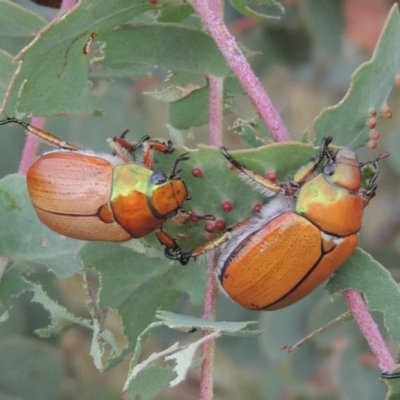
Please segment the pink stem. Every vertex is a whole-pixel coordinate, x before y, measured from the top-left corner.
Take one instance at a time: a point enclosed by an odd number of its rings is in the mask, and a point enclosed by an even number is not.
[[[62,0],[62,2],[60,8],[60,13],[67,11],[76,5],[76,0]]]
[[[278,142],[291,141],[291,135],[283,123],[278,112],[267,95],[259,80],[254,73],[235,40],[228,30],[220,14],[215,11],[216,6],[210,6],[210,1],[198,0],[191,0],[192,5],[201,18],[205,26],[221,51],[227,63],[238,79],[253,103],[261,119],[269,130],[274,140]]]
[[[222,144],[222,131],[223,109],[223,79],[215,76],[210,76],[209,79],[210,97],[209,116],[209,141],[211,146],[220,147]]]
[[[391,372],[395,367],[395,362],[388,349],[382,337],[376,324],[372,318],[364,302],[360,293],[355,290],[345,290],[343,294],[347,303],[353,314],[355,319],[359,326],[371,349],[378,361],[380,370],[383,372]]]
[[[210,90],[209,99],[209,141],[212,146],[220,147],[222,143],[223,100],[223,79],[215,76],[209,76],[209,83]],[[201,368],[201,375],[199,400],[213,400],[213,374],[214,366],[215,344],[215,340],[210,340],[203,345],[202,352],[203,360]],[[206,289],[203,316],[204,319],[215,320],[215,312],[218,293],[215,276],[214,272],[217,260],[214,254],[208,254],[207,259],[208,266],[207,271]],[[223,13],[223,0],[206,0],[215,13],[219,14]],[[203,335],[206,336],[211,332],[204,330]]]
[[[210,340],[203,345],[202,352],[203,360],[201,368],[201,372],[200,389],[199,400],[213,400],[213,379],[215,344],[215,340]],[[214,273],[216,260],[215,255],[208,253],[207,258],[208,267],[207,269],[206,292],[204,306],[203,319],[214,320],[215,314],[216,303],[218,292]],[[203,336],[207,335],[212,332],[204,329]]]

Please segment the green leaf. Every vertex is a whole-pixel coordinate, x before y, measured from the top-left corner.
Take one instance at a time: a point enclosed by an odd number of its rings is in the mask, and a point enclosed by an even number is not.
[[[154,93],[151,95],[169,103],[169,119],[172,126],[177,129],[187,130],[195,126],[201,126],[209,122],[209,98],[210,94],[209,89],[202,81],[196,80],[189,75],[178,74],[178,76],[174,76],[167,82],[176,86],[170,86],[165,91]],[[230,98],[237,94],[245,94],[236,79],[231,76],[229,76],[224,79],[224,101],[225,105],[224,114],[230,113],[229,102]]]
[[[251,8],[249,4],[258,6],[263,5],[267,5],[278,9],[280,13],[284,13],[284,9],[282,5],[278,1],[272,0],[229,0],[230,4],[240,13],[249,17],[256,18],[271,18],[272,16],[271,14],[267,14],[263,12],[258,12]]]
[[[3,99],[5,97],[8,86],[12,76],[14,73],[17,67],[13,62],[11,55],[5,52],[0,50],[0,72],[1,70],[0,79],[0,99]]]
[[[33,292],[33,296],[32,301],[42,305],[45,310],[49,313],[50,323],[47,327],[38,329],[37,328],[36,333],[43,338],[47,338],[55,334],[60,334],[73,326],[77,325],[93,331],[92,343],[90,353],[93,358],[95,366],[101,370],[104,366],[105,362],[103,359],[104,354],[116,356],[120,355],[121,351],[112,332],[103,328],[93,309],[90,310],[93,320],[86,319],[77,317],[67,310],[66,308],[55,301],[46,293],[41,285],[22,278],[25,283],[25,290],[29,290]],[[9,283],[10,279],[6,281]]]
[[[191,330],[191,328],[196,328],[200,330],[212,330],[224,334],[234,336],[251,336],[260,334],[263,331],[257,330],[249,330],[248,325],[258,324],[258,321],[231,322],[207,320],[190,316],[182,315],[165,311],[157,311],[156,317],[167,326],[173,329],[181,330],[185,332]]]
[[[41,341],[27,338],[10,336],[2,339],[0,346],[0,367],[2,372],[0,375],[0,385],[3,398],[8,398],[31,399],[52,400],[61,397],[63,392],[63,383],[65,378],[65,374],[63,360],[59,351]]]
[[[206,266],[201,263],[191,263],[184,267],[180,272],[180,279],[173,283],[173,287],[177,290],[181,291],[182,293],[186,293],[189,297],[191,304],[195,305],[199,305],[203,304],[204,298],[204,290],[206,282]]]
[[[209,91],[207,86],[193,91],[188,95],[181,99],[170,103],[169,108],[169,119],[172,126],[178,129],[188,129],[194,126],[201,126],[207,123],[209,118],[209,107],[208,103],[209,97]]]
[[[254,148],[259,147],[265,144],[269,138],[265,127],[257,116],[254,119],[248,120],[237,119],[234,124],[233,128],[235,132],[241,139],[244,143]]]
[[[317,142],[321,141],[328,131],[335,139],[335,144],[348,147],[354,149],[364,145],[369,141],[372,130],[368,126],[368,121],[375,112],[377,118],[382,117],[382,110],[387,104],[387,99],[396,82],[396,78],[400,73],[400,48],[399,44],[400,30],[400,18],[397,5],[394,5],[391,11],[371,60],[363,64],[353,73],[349,90],[345,96],[337,105],[324,109],[314,122]]]
[[[400,397],[400,366],[397,364],[395,369],[387,374],[382,374],[382,378],[384,382],[385,382],[389,389],[386,398],[385,396],[385,400],[398,400]]]
[[[46,338],[54,334],[59,334],[65,330],[70,328],[71,326],[78,325],[82,326],[86,328],[91,328],[91,322],[85,319],[76,317],[64,307],[51,299],[43,289],[41,285],[32,282],[31,287],[34,293],[32,300],[42,305],[47,312],[50,314],[51,322],[48,327],[36,330],[36,333],[40,336]]]
[[[369,309],[382,312],[384,317],[385,325],[392,338],[398,342],[400,341],[400,317],[398,305],[400,302],[400,290],[398,285],[393,279],[387,270],[362,249],[357,249],[352,255],[339,269],[327,284],[327,288],[330,293],[352,289],[362,292]]]
[[[59,276],[66,277],[81,271],[81,264],[76,254],[83,242],[66,238],[53,232],[42,224],[34,211],[28,196],[25,177],[18,175],[9,175],[0,181],[0,224],[3,228],[0,232],[0,254],[9,258],[15,263],[27,266],[33,266],[37,263],[41,264]]]
[[[88,243],[80,253],[85,266],[94,269],[100,276],[99,298],[98,302],[100,307],[110,307],[118,311],[122,322],[124,333],[128,341],[128,345],[121,357],[133,349],[139,334],[154,321],[155,312],[160,308],[169,309],[181,298],[181,293],[174,288],[174,282],[179,281],[181,267],[164,259],[153,258],[135,252],[127,247],[111,243]],[[117,358],[110,365],[117,363],[121,358]]]
[[[0,0],[0,52],[5,51],[11,54],[15,55],[25,47],[42,28],[44,28],[47,22],[43,17],[28,10],[13,2],[6,0]],[[18,67],[14,64],[14,70]],[[7,84],[8,86],[10,80],[8,78]],[[2,67],[0,70],[3,71]]]
[[[338,358],[337,373],[337,380],[341,390],[341,398],[350,400],[357,399],[381,399],[385,396],[386,389],[384,385],[379,383],[377,377],[377,370],[376,366],[370,365],[363,365],[364,363],[360,362],[360,352],[355,343],[350,343]]]
[[[178,23],[184,20],[194,13],[193,8],[188,4],[165,4],[158,14],[157,19],[159,22],[170,23]]]
[[[11,306],[11,299],[28,290],[32,290],[32,285],[24,278],[23,274],[26,270],[26,266],[22,264],[15,263],[9,266],[4,273],[0,282],[0,300],[5,310],[9,310]]]
[[[334,61],[341,56],[343,45],[343,40],[344,20],[342,6],[341,2],[337,1],[331,1],[307,0],[302,3],[303,13],[310,34],[318,61],[324,64]]]
[[[158,312],[157,317],[161,320],[152,324],[139,335],[132,359],[130,365],[130,371],[123,392],[126,398],[134,400],[139,395],[143,398],[152,398],[150,396],[160,392],[165,385],[169,382],[169,386],[175,386],[184,380],[188,372],[193,368],[194,364],[198,364],[195,358],[199,350],[207,341],[214,340],[225,333],[241,336],[258,334],[261,331],[251,331],[247,329],[248,325],[258,323],[254,321],[238,323],[234,322],[217,322],[204,320],[197,318],[175,314],[168,312]],[[185,330],[186,328],[197,327],[203,329],[211,329],[213,332],[201,337],[194,341],[188,344],[182,345],[175,343],[165,350],[151,354],[148,358],[138,363],[142,350],[142,343],[151,330],[162,325],[168,326],[174,329],[180,329]],[[155,362],[169,362],[174,361],[175,366],[162,368],[155,364]],[[149,383],[149,379],[157,379],[157,383],[148,388],[145,382]]]
[[[80,113],[93,114],[95,107],[95,101],[92,91],[92,85],[88,80],[89,56],[85,50],[88,43],[97,36],[139,15],[153,7],[147,0],[132,0],[127,3],[122,1],[104,2],[93,2],[89,0],[81,0],[78,5],[49,24],[33,42],[18,55],[17,59],[20,63],[20,67],[14,76],[9,91],[6,104],[2,112],[6,115],[15,115],[19,113],[25,113],[44,116],[59,114],[69,114]]]
[[[46,25],[47,21],[42,17],[24,8],[13,2],[6,0],[0,0],[0,36],[11,37],[21,37],[32,36]]]
[[[130,385],[129,384],[123,392],[125,399],[132,400],[139,398],[143,400],[151,400],[165,388],[172,379],[174,375],[172,368],[168,366],[166,368],[159,365],[151,365],[141,372]]]
[[[147,24],[136,24],[123,26],[118,29],[110,30],[99,36],[98,41],[106,43],[103,49],[105,58],[101,60],[103,69],[99,72],[100,76],[127,76],[132,77],[142,75],[148,75],[153,67],[161,68],[175,72],[180,71],[208,75],[224,76],[229,72],[225,61],[211,37],[201,30],[170,23],[149,23]]]

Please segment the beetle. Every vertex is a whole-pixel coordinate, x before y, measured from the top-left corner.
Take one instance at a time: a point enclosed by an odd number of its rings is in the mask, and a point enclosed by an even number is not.
[[[0,125],[17,123],[49,144],[59,148],[43,155],[34,162],[27,172],[27,183],[30,199],[41,222],[54,231],[68,237],[83,240],[121,242],[145,236],[155,231],[158,238],[167,253],[181,254],[180,248],[172,237],[161,229],[166,220],[175,216],[179,210],[198,219],[214,219],[210,215],[203,216],[187,212],[182,206],[188,195],[186,184],[179,178],[178,163],[188,159],[187,153],[178,156],[171,173],[168,177],[163,171],[152,172],[152,150],[168,154],[173,152],[172,142],[163,143],[145,136],[136,145],[125,139],[126,131],[119,137],[114,137],[108,140],[114,154],[97,154],[62,141],[50,133],[15,118],[0,119]]]
[[[276,310],[290,305],[302,299],[336,271],[339,266],[350,256],[357,246],[364,208],[374,196],[376,191],[376,182],[379,172],[379,160],[390,155],[385,153],[375,160],[364,164],[358,162],[356,155],[352,150],[345,148],[334,150],[329,149],[332,138],[327,136],[322,142],[321,151],[295,173],[292,179],[285,183],[279,185],[257,174],[235,160],[224,147],[220,149],[224,157],[228,160],[243,179],[267,197],[273,197],[270,202],[263,206],[258,215],[236,224],[221,235],[211,239],[199,247],[180,255],[182,263],[223,245],[219,255],[215,273],[222,289],[233,300],[245,308],[257,310]],[[167,254],[173,259],[175,254]],[[317,171],[322,165],[322,171]]]

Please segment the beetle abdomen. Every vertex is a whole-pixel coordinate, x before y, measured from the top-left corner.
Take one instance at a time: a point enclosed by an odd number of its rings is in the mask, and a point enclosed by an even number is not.
[[[305,218],[292,211],[288,211],[280,215],[268,223],[256,233],[251,235],[238,244],[231,257],[226,258],[225,264],[221,269],[219,276],[223,288],[231,298],[245,308],[270,310],[285,307],[299,300],[308,294],[330,276],[353,251],[357,243],[357,234],[338,239],[336,245],[332,246],[329,253],[323,254],[323,241],[320,230]]]
[[[107,204],[111,196],[113,167],[110,163],[101,158],[69,152],[52,152],[44,155],[34,163],[27,173],[27,181],[30,196],[35,207],[51,212],[68,215],[94,215],[102,205]]]
[[[76,239],[91,241],[100,241],[121,242],[130,240],[132,238],[118,223],[114,222],[106,225],[105,223],[96,216],[70,216],[51,213],[35,207],[35,210],[41,222],[54,231],[62,235]]]
[[[98,216],[99,210],[109,202],[111,196],[113,167],[109,162],[101,158],[75,152],[53,152],[44,155],[34,163],[27,173],[27,181],[30,198],[41,221],[50,228],[61,234],[78,239],[89,240],[120,241],[129,240],[130,236],[120,225],[115,222],[107,224],[107,230],[104,229],[105,224]]]

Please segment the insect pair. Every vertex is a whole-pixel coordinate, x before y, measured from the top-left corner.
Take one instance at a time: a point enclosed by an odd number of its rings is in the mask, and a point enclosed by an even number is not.
[[[356,247],[364,209],[375,194],[380,161],[387,153],[368,163],[359,163],[354,152],[345,148],[335,151],[330,149],[331,138],[327,137],[323,140],[319,154],[299,169],[289,181],[277,184],[252,171],[235,160],[225,148],[221,148],[222,155],[232,164],[239,176],[271,200],[256,216],[240,222],[190,252],[183,252],[175,240],[161,228],[166,220],[173,217],[180,211],[197,219],[212,220],[212,215],[200,215],[184,210],[183,205],[188,196],[185,184],[179,177],[178,165],[188,158],[186,153],[178,157],[170,174],[152,171],[152,150],[171,155],[173,150],[171,142],[163,143],[145,137],[135,145],[125,139],[125,134],[108,140],[114,155],[98,155],[62,141],[49,133],[13,118],[0,121],[0,125],[17,123],[59,149],[42,155],[27,172],[28,189],[32,203],[41,221],[51,229],[66,236],[86,240],[121,241],[142,237],[154,231],[165,248],[166,256],[183,264],[211,250],[222,248],[219,255],[216,276],[227,295],[244,307],[251,309],[273,310],[288,306],[304,297],[324,281],[349,257]]]

